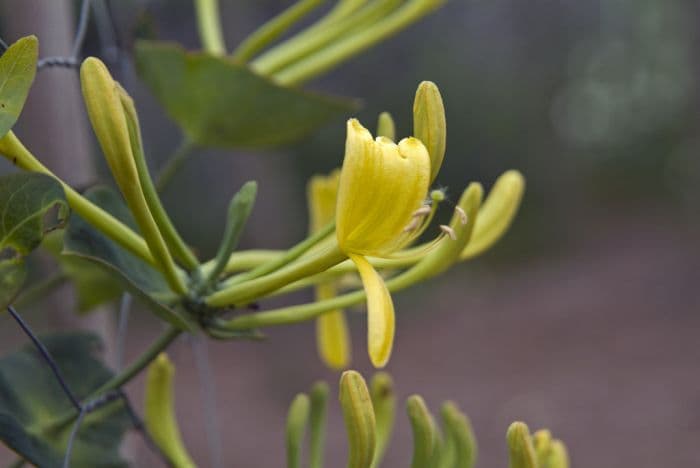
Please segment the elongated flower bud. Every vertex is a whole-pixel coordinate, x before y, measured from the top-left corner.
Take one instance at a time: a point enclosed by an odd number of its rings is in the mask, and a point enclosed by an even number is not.
[[[145,409],[144,421],[147,429],[154,441],[172,464],[177,468],[192,468],[196,466],[190,457],[182,441],[178,425],[175,416],[173,387],[174,367],[165,353],[161,353],[149,367],[146,378]]]
[[[395,124],[393,119],[390,113],[386,112],[382,112],[378,117],[377,132],[377,136],[385,137],[393,141],[397,140],[396,139],[396,135]]]
[[[447,402],[443,405],[442,414],[447,434],[446,436],[452,438],[455,449],[456,466],[460,468],[474,468],[477,457],[477,447],[476,442],[471,424],[467,416],[461,412],[455,404],[451,402]]]
[[[479,213],[471,240],[461,254],[459,259],[464,260],[477,256],[490,248],[506,233],[519,208],[525,188],[525,180],[520,172],[512,170],[506,172],[499,177],[492,188]]]
[[[538,468],[537,459],[530,435],[528,427],[525,423],[519,422],[513,422],[508,430],[506,438],[509,450],[509,463],[510,468]]]
[[[340,382],[340,401],[348,437],[349,451],[348,468],[370,468],[373,459],[376,445],[376,427],[375,416],[369,392],[362,376],[357,371],[347,371],[342,374]]]
[[[439,171],[443,161],[446,149],[446,121],[444,105],[439,89],[433,82],[423,80],[417,88],[413,107],[414,129],[414,136],[423,142],[427,149],[430,156],[431,168],[430,182],[434,181]]]
[[[127,118],[120,94],[119,85],[115,82],[104,64],[98,58],[90,57],[83,62],[80,70],[81,86],[89,118],[112,173],[156,261],[157,267],[161,270],[172,289],[177,293],[184,294],[186,289],[183,279],[178,275],[172,258],[159,229],[151,213],[142,188],[132,148],[132,139]]]
[[[377,440],[375,454],[372,467],[379,467],[393,430],[396,405],[396,396],[394,390],[393,380],[390,375],[384,372],[377,372],[372,378],[370,386],[370,393],[376,421],[376,432]]]
[[[413,437],[413,452],[411,468],[422,468],[430,465],[430,461],[433,460],[436,443],[438,438],[437,431],[434,420],[423,399],[418,395],[413,395],[407,399],[407,410],[412,429]]]
[[[287,418],[286,435],[287,457],[287,468],[300,468],[301,464],[301,447],[309,417],[310,409],[310,402],[309,397],[305,394],[298,394],[295,398],[290,406]]]

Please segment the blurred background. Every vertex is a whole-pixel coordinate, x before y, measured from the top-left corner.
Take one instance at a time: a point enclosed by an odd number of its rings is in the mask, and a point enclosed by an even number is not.
[[[412,97],[421,79],[438,83],[447,107],[448,153],[437,183],[456,199],[469,181],[480,181],[488,189],[498,175],[511,167],[523,171],[528,184],[521,212],[508,235],[490,252],[419,288],[396,294],[397,340],[388,371],[393,375],[400,402],[397,428],[383,466],[402,467],[410,463],[411,434],[402,406],[406,396],[420,392],[435,412],[443,400],[452,399],[471,417],[480,446],[480,466],[506,466],[505,430],[512,420],[525,420],[531,428],[548,427],[570,447],[573,466],[618,467],[700,466],[700,343],[700,275],[700,158],[698,2],[693,0],[493,1],[453,1],[396,37],[304,87],[362,99],[364,106],[356,116],[371,129],[380,111],[391,111],[401,136],[410,134]],[[187,446],[202,466],[214,466],[218,456],[230,467],[276,467],[284,464],[284,421],[289,401],[319,378],[329,380],[335,393],[339,374],[325,370],[316,356],[313,323],[267,330],[267,342],[208,343],[217,406],[213,412],[203,404],[212,391],[202,390],[191,342],[180,340],[170,351],[177,367],[177,410]],[[341,165],[345,127],[341,118],[293,147],[267,152],[197,151],[163,194],[185,238],[206,258],[217,249],[228,199],[247,179],[259,180],[258,202],[241,247],[284,248],[302,239],[307,229],[305,183],[309,176]],[[89,27],[84,53],[101,56],[137,101],[149,160],[155,170],[179,144],[180,133],[136,76],[128,52],[138,36],[172,40],[198,50],[192,3],[185,0],[111,1],[112,22],[96,13]],[[85,118],[75,70],[53,67],[40,72],[16,132],[41,160],[79,187],[111,181]],[[7,43],[32,32],[40,38],[40,56],[69,54],[80,3],[63,0],[1,0],[0,35]],[[109,306],[87,318],[74,318],[71,291],[63,290],[24,312],[37,331],[82,327],[99,328],[107,338],[114,336],[115,312]],[[292,3],[285,0],[220,0],[229,51],[254,28]],[[125,360],[133,359],[158,333],[160,324],[135,303],[129,326]],[[334,404],[331,413],[327,466],[343,466],[346,449],[340,410]],[[365,318],[351,313],[355,367],[369,377],[372,371],[365,353]],[[0,317],[0,349],[5,353],[27,340],[5,314]],[[138,437],[130,436],[124,449],[139,467],[157,463]],[[262,303],[262,307],[310,300],[309,292]],[[141,378],[127,388],[139,406],[142,393]],[[220,456],[206,436],[215,431],[222,441]],[[11,452],[0,446],[0,463],[13,460]],[[3,159],[0,172],[11,171]]]

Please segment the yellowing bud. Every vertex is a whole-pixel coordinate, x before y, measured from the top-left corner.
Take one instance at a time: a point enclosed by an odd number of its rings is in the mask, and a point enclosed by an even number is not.
[[[144,413],[144,421],[147,429],[153,440],[175,468],[188,468],[196,466],[190,457],[183,443],[175,415],[173,386],[174,372],[174,367],[165,353],[161,353],[149,367],[146,378]]]
[[[535,452],[527,425],[521,422],[514,422],[508,429],[506,438],[509,450],[509,468],[538,468],[537,460]]]
[[[490,192],[479,212],[472,238],[460,256],[461,261],[472,258],[486,251],[498,241],[507,231],[519,208],[525,188],[525,181],[522,175],[518,171],[512,170],[506,172],[499,177]]]
[[[362,376],[357,371],[347,371],[342,374],[340,382],[340,401],[348,437],[349,451],[348,468],[370,468],[373,459],[376,443],[376,427],[375,416],[369,392]]]
[[[98,58],[90,57],[83,62],[80,71],[81,85],[89,118],[112,173],[125,199],[156,262],[156,266],[161,270],[173,291],[183,295],[186,291],[184,281],[179,275],[169,251],[151,212],[142,187],[131,143],[138,144],[137,148],[140,152],[140,135],[136,134],[138,130],[138,123],[133,105],[127,95],[120,90],[120,86],[115,82],[104,64]],[[128,122],[132,123],[131,133]]]
[[[413,107],[414,129],[414,136],[423,142],[427,149],[430,156],[431,168],[430,182],[434,181],[442,165],[446,149],[446,121],[444,105],[439,89],[433,82],[423,80],[417,88]]]
[[[90,57],[83,62],[80,71],[81,86],[89,118],[109,166],[122,192],[129,192],[129,184],[138,184],[138,175],[132,152],[130,137],[126,118],[120,97],[117,84],[113,79],[103,62],[96,58]]]

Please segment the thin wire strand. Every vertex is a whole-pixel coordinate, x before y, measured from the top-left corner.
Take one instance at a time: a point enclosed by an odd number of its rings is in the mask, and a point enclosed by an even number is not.
[[[202,403],[206,421],[205,428],[205,433],[210,453],[210,463],[213,468],[221,468],[223,464],[221,440],[218,421],[217,404],[217,399],[213,376],[210,364],[207,343],[199,337],[192,335],[191,344],[195,359],[195,364],[197,368],[202,396]]]
[[[77,418],[72,428],[68,441],[65,452],[62,466],[65,468],[69,468],[74,444],[78,432],[87,413],[86,409],[81,409]]]
[[[79,64],[79,54],[82,48],[86,34],[89,20],[90,0],[83,0],[81,7],[76,34],[74,40],[70,57],[60,56],[46,57],[37,61],[37,69],[41,69],[49,67],[70,68],[78,68]]]
[[[71,391],[63,377],[56,363],[45,346],[41,342],[32,331],[16,310],[11,306],[7,306],[8,311],[25,333],[28,336],[42,356],[44,360],[49,366],[52,372],[66,395],[77,410],[82,412],[82,407],[79,401]]]
[[[83,0],[80,13],[77,31],[75,36],[74,43],[71,54],[72,57],[77,58],[82,48],[85,38],[87,30],[89,16],[90,4],[90,0]]]

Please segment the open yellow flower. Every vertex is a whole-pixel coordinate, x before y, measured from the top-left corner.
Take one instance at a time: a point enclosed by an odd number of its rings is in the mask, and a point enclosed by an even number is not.
[[[343,309],[337,309],[320,316],[316,321],[317,348],[322,361],[329,367],[339,370],[346,368],[350,364],[351,352],[350,338],[345,315]],[[335,170],[327,176],[318,175],[311,178],[307,187],[307,195],[310,218],[310,233],[316,233],[332,222],[335,216],[340,170]],[[317,284],[315,288],[316,300],[320,301],[330,299],[336,296],[337,288],[335,280]]]
[[[347,125],[347,135],[344,161],[340,177],[336,213],[336,232],[339,248],[355,263],[367,295],[368,333],[368,350],[371,361],[377,367],[383,367],[389,359],[393,343],[395,322],[392,299],[382,277],[365,257],[387,257],[415,239],[416,230],[411,228],[416,212],[421,209],[429,187],[431,175],[430,157],[423,143],[415,138],[405,138],[397,144],[385,137],[374,138],[356,119],[350,119]]]

